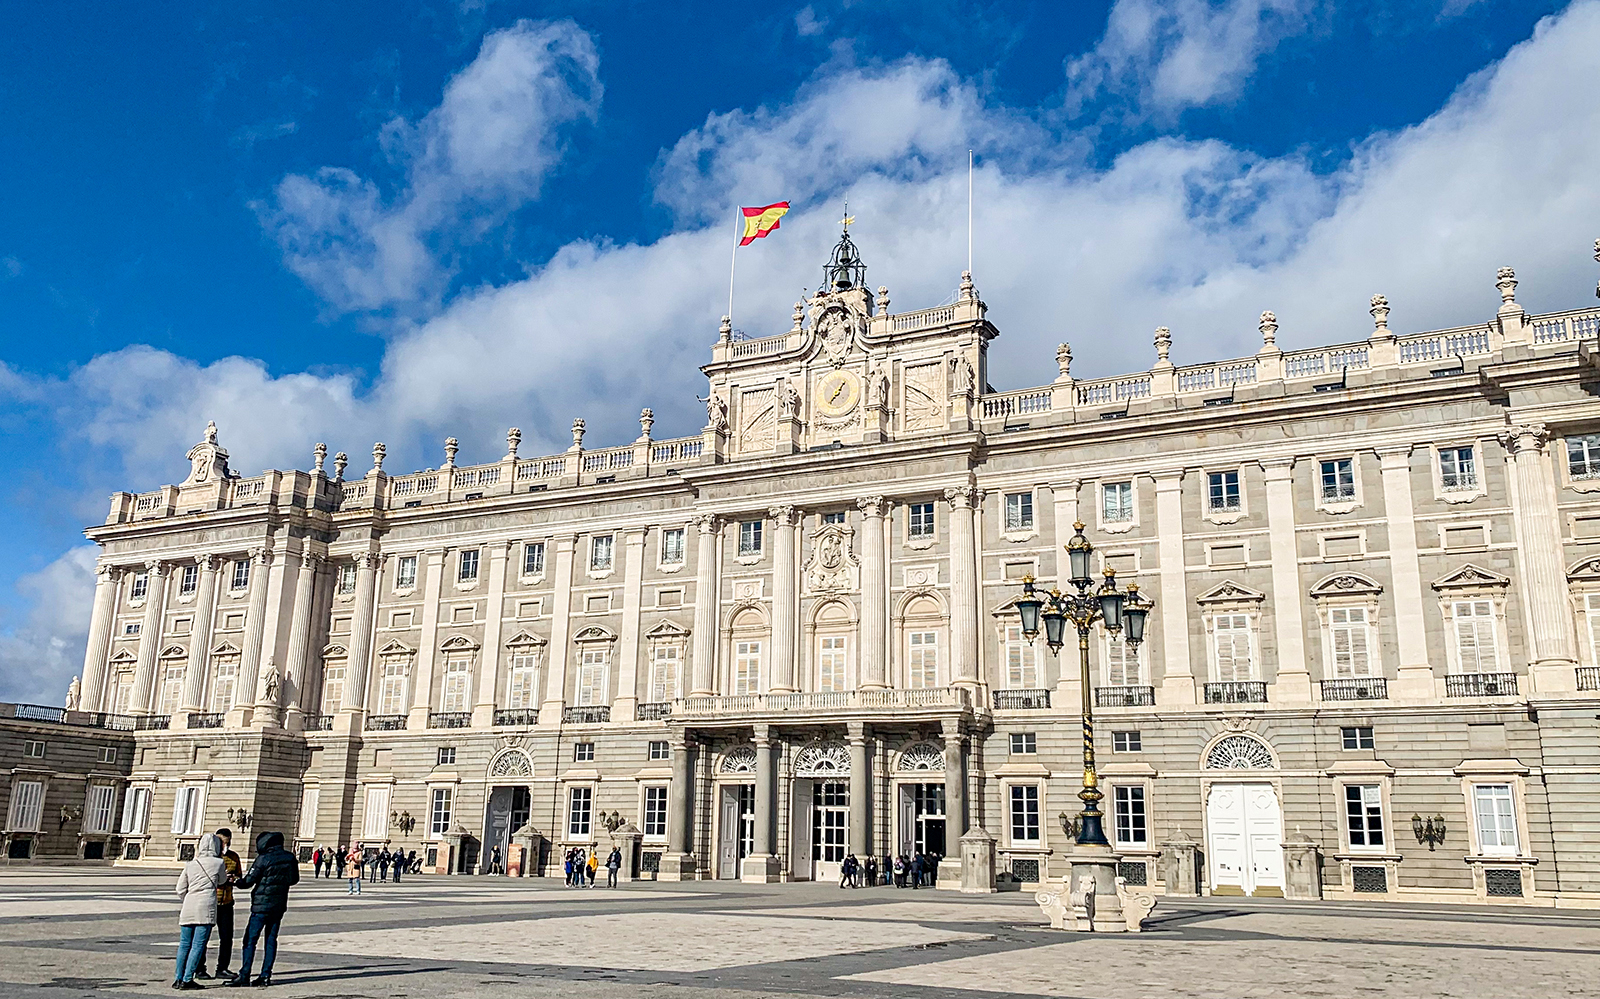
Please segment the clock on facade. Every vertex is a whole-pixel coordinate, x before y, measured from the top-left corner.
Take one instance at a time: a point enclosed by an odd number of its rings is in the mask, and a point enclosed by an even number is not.
[[[817,383],[817,394],[815,402],[818,412],[825,416],[836,417],[849,413],[855,408],[860,398],[860,381],[854,373],[844,370],[834,370],[823,376]]]

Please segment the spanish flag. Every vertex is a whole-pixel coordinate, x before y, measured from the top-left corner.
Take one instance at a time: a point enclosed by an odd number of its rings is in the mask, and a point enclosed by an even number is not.
[[[744,230],[739,246],[747,245],[757,238],[762,238],[780,227],[780,218],[789,211],[789,203],[785,201],[762,207],[741,207],[744,218]]]

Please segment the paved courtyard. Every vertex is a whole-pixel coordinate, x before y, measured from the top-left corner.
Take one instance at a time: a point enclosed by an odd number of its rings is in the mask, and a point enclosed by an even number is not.
[[[1164,901],[1145,935],[1074,935],[1048,930],[1029,894],[973,896],[883,888],[851,891],[816,885],[649,884],[578,891],[537,879],[417,877],[399,885],[371,884],[360,898],[347,898],[342,881],[307,881],[294,891],[271,995],[341,999],[427,999],[458,996],[697,997],[807,996],[986,999],[1015,995],[1100,999],[1438,996],[1528,999],[1600,995],[1600,914],[1531,909],[1228,900]],[[70,997],[169,994],[177,907],[170,874],[35,869],[0,871],[0,996]]]

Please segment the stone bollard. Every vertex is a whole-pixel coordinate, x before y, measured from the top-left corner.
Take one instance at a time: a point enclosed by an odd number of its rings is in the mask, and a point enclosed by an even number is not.
[[[1199,845],[1178,827],[1173,838],[1162,843],[1161,866],[1167,896],[1196,897],[1200,894],[1199,859]]]
[[[974,825],[960,840],[962,859],[961,891],[965,893],[995,893],[995,839],[980,826]]]
[[[519,876],[543,876],[542,868],[544,836],[529,823],[525,824],[511,834],[511,841],[513,845],[521,847],[521,861],[519,867]]]
[[[1322,899],[1321,864],[1319,845],[1297,828],[1282,845],[1285,862],[1285,897],[1289,899],[1318,900]]]

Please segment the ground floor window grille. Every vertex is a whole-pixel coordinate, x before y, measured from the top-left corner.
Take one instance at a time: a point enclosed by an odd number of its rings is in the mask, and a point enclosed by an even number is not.
[[[1516,869],[1486,869],[1484,873],[1486,894],[1492,897],[1519,897],[1523,895],[1523,881],[1521,871]]]
[[[1011,865],[1013,878],[1017,881],[1037,884],[1040,880],[1040,861],[1036,859],[1013,859]]]
[[[1351,871],[1353,891],[1365,893],[1386,893],[1388,889],[1386,868],[1379,866],[1352,866]]]
[[[1117,867],[1117,876],[1123,878],[1125,883],[1130,886],[1148,886],[1148,865],[1143,862],[1118,862]]]

